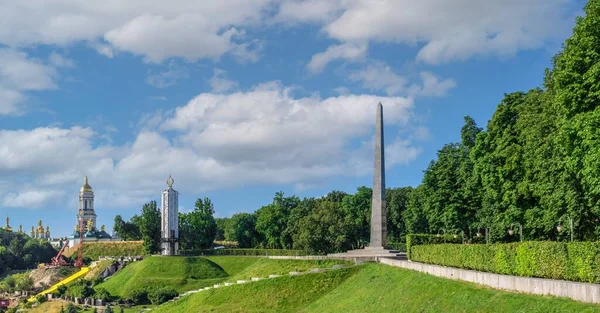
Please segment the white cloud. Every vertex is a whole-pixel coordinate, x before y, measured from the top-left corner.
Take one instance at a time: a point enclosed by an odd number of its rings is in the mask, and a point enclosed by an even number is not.
[[[50,0],[25,3],[21,2],[7,1],[0,2],[0,42],[13,47],[20,47],[40,44],[66,46],[81,41],[88,42],[101,53],[109,57],[114,56],[114,50],[126,51],[143,57],[149,62],[158,62],[171,57],[180,57],[192,60],[203,58],[217,58],[244,43],[233,38],[242,28],[257,25],[273,5],[273,0],[257,0],[253,1],[237,0],[209,1],[178,0],[169,2],[154,0],[133,0],[125,2],[118,0],[110,0],[95,2],[72,0]]]
[[[456,82],[451,79],[447,79],[441,80],[436,76],[432,73],[428,72],[421,72],[420,75],[423,82],[423,86],[419,94],[426,96],[443,96],[451,89],[456,87]]]
[[[366,66],[359,70],[350,74],[349,79],[353,81],[359,81],[363,82],[363,87],[372,90],[384,90],[389,95],[396,95],[405,89],[405,85],[407,84],[407,79],[396,74],[391,70],[390,66],[382,62],[373,62],[366,65]]]
[[[334,18],[336,13],[342,9],[342,1],[337,0],[335,1],[313,0],[294,0],[290,1],[282,1],[279,7],[279,10],[274,18],[274,22],[291,24],[306,22],[318,22],[323,23],[329,21]]]
[[[364,88],[373,91],[383,91],[389,96],[398,95],[402,95],[414,97],[425,96],[444,96],[451,89],[456,87],[456,82],[451,79],[441,79],[431,72],[422,72],[419,74],[420,82],[418,83],[408,84],[409,78],[397,74],[392,70],[390,66],[380,61],[374,61],[368,63],[362,68],[351,73],[348,77],[351,81],[362,82]]]
[[[149,84],[157,88],[165,88],[173,85],[182,79],[189,77],[189,75],[186,69],[172,61],[169,64],[167,69],[161,72],[154,74],[150,70],[146,81]]]
[[[22,113],[22,109],[18,106],[26,99],[24,95],[18,91],[10,89],[5,88],[0,85],[0,116],[5,115],[18,115]]]
[[[303,22],[319,24],[328,36],[343,43],[354,42],[387,42],[411,45],[418,44],[424,45],[417,54],[417,60],[432,64],[437,64],[457,60],[463,60],[480,55],[513,55],[516,51],[540,48],[548,41],[562,40],[567,33],[573,17],[573,10],[565,0],[532,0],[528,1],[512,0],[503,1],[485,0],[480,1],[462,0],[449,1],[443,0],[425,0],[421,1],[403,0],[364,0],[342,1],[338,0],[314,1],[286,0],[280,6],[280,10],[274,20],[285,24]]]
[[[176,187],[181,193],[192,194],[222,188],[237,187],[249,184],[287,184],[299,186],[311,186],[335,176],[367,175],[372,169],[372,146],[355,144],[373,136],[376,103],[380,101],[385,105],[385,123],[399,132],[412,127],[413,103],[409,97],[380,97],[369,95],[348,95],[328,98],[291,96],[289,87],[273,82],[259,85],[250,90],[226,94],[205,93],[198,96],[174,112],[149,115],[145,121],[154,120],[154,128],[148,127],[141,131],[133,142],[119,146],[109,145],[97,146],[100,135],[89,128],[38,128],[31,130],[0,130],[0,142],[7,143],[0,146],[0,202],[12,207],[33,207],[45,201],[62,201],[74,207],[72,196],[78,191],[83,176],[87,174],[95,191],[98,207],[124,208],[137,207],[146,201],[157,198],[164,185],[165,176],[171,172],[176,180]],[[402,164],[414,159],[420,150],[407,138],[395,137],[392,132],[388,137],[388,165]],[[65,194],[55,194],[55,190],[65,190]]]
[[[52,52],[49,57],[49,64],[57,68],[62,67],[67,68],[71,68],[75,67],[75,63],[73,60],[66,58],[55,52]]]
[[[117,50],[139,55],[149,62],[159,62],[172,57],[181,57],[192,61],[204,58],[216,59],[227,53],[252,61],[259,56],[251,47],[255,39],[240,37],[246,29],[274,26],[293,26],[299,23],[313,23],[321,27],[324,34],[342,43],[330,49],[352,50],[348,43],[365,42],[364,50],[369,42],[386,42],[423,45],[416,58],[431,64],[465,59],[479,55],[510,55],[521,50],[539,48],[548,40],[562,39],[567,32],[573,16],[570,2],[563,0],[497,1],[447,0],[349,0],[238,0],[204,1],[182,0],[173,1],[145,0],[132,0],[125,3],[120,0],[92,1],[64,0],[42,1],[4,1],[0,3],[0,42],[14,48],[27,47],[39,44],[64,46],[83,41],[88,43],[100,53],[111,58]],[[330,52],[314,65],[317,71],[333,59],[353,59],[340,51]]]
[[[66,192],[63,190],[47,190],[43,191],[35,190],[31,190],[27,191],[22,191],[18,193],[9,193],[5,195],[2,204],[4,207],[21,208],[38,208],[52,204],[56,204],[61,198],[65,196]]]
[[[58,88],[55,82],[58,74],[54,67],[46,65],[40,60],[29,57],[26,53],[8,48],[0,48],[0,115],[21,115],[25,110],[24,104],[26,97],[25,92],[30,91],[38,91]]]
[[[312,73],[320,73],[330,62],[341,59],[348,61],[356,61],[363,60],[367,54],[367,45],[362,43],[345,43],[343,44],[331,46],[324,52],[313,55],[307,66]]]
[[[217,68],[214,71],[213,75],[209,81],[212,91],[216,93],[222,93],[238,88],[238,83],[234,81],[230,80],[226,78],[226,71]]]
[[[0,49],[0,82],[3,86],[17,90],[43,90],[57,88],[54,79],[57,73],[55,69],[44,64],[39,60],[31,58],[25,53],[10,49]]]

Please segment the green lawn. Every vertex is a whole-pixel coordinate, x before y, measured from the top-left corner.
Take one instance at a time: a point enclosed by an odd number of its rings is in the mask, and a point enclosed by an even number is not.
[[[147,286],[167,286],[175,288],[180,293],[191,290],[213,285],[217,283],[229,281],[234,282],[238,280],[248,280],[252,277],[265,277],[271,274],[286,274],[297,269],[301,271],[306,271],[316,267],[331,267],[335,264],[345,263],[340,261],[330,261],[272,260],[259,257],[241,257],[225,256],[203,257],[173,257],[154,256],[146,258],[142,261],[130,264],[96,288],[105,288],[112,295],[123,297],[131,290]]]
[[[511,312],[600,312],[600,306],[585,304],[565,299],[519,294],[484,288],[473,284],[444,279],[408,270],[377,264],[366,264],[357,267],[324,273],[264,280],[247,284],[214,289],[187,296],[175,302],[161,306],[153,311],[157,313],[210,312],[399,312],[407,313],[418,312],[488,312],[492,313]]]
[[[127,295],[127,292],[134,289],[152,285],[157,286],[170,286],[181,292],[192,289],[211,285],[228,277],[227,273],[218,265],[204,258],[190,257],[168,257],[154,256],[145,258],[143,261],[133,263],[127,266],[98,286],[98,288],[104,288],[111,293],[109,294],[123,297]]]

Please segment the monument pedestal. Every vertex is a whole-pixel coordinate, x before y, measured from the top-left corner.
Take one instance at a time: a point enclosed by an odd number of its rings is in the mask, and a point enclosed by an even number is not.
[[[380,258],[384,257],[387,258],[402,259],[406,259],[406,253],[396,250],[386,249],[382,247],[367,247],[363,249],[357,249],[348,251],[345,253],[340,253],[328,254],[328,257],[332,258],[353,260],[370,261],[376,261]]]

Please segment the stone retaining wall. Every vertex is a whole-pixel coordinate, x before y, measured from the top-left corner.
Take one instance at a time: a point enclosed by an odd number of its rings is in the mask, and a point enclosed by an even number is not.
[[[466,281],[475,283],[498,289],[506,290],[539,295],[549,295],[568,298],[579,301],[589,303],[600,303],[600,285],[557,280],[526,277],[512,276],[455,268],[394,259],[381,258],[379,262],[387,265],[409,269],[449,279]]]

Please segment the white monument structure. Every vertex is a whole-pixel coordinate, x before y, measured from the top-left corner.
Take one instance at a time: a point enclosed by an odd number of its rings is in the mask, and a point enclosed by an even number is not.
[[[161,201],[161,245],[162,255],[178,255],[179,245],[178,212],[178,192],[172,188],[174,181],[170,174],[167,180],[168,188],[163,191]]]

